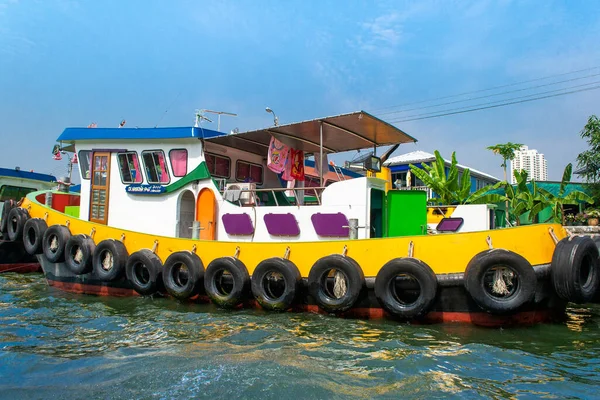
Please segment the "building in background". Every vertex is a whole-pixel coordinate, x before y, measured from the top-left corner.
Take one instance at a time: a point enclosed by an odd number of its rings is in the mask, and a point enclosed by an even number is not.
[[[436,160],[435,155],[424,151],[414,151],[412,152],[389,158],[384,164],[391,171],[394,188],[403,189],[410,188],[423,190],[427,191],[428,198],[436,197],[430,188],[426,187],[424,183],[413,174],[409,174],[409,163],[422,169],[421,163],[430,165]],[[485,173],[458,163],[457,167],[460,175],[467,167],[470,171],[471,177],[471,193],[486,186],[499,182],[499,179]],[[446,175],[451,164],[451,160],[444,159],[446,166]],[[410,179],[407,183],[407,178]]]
[[[544,154],[539,153],[537,150],[528,148],[528,146],[522,146],[521,149],[515,152],[515,158],[511,162],[511,183],[516,185],[516,180],[514,176],[514,171],[520,171],[524,170],[528,172],[528,181],[534,180],[537,181],[547,181],[547,163]]]

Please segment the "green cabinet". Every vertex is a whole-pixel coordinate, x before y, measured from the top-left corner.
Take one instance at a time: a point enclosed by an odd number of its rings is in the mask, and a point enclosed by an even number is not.
[[[387,200],[386,204],[387,214],[387,237],[394,237],[427,234],[427,192],[418,190],[391,190],[387,192]]]

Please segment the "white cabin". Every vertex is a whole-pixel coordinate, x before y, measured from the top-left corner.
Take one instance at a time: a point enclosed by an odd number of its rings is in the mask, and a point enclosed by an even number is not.
[[[385,191],[385,180],[367,177],[323,163],[323,176],[304,162],[305,155],[314,154],[323,160],[327,154],[375,146],[414,141],[410,136],[366,113],[362,112],[231,135],[197,127],[174,128],[67,128],[58,139],[64,149],[77,152],[81,177],[79,218],[124,229],[164,236],[226,241],[310,241],[344,239],[349,235],[349,219],[359,219],[358,238],[380,237],[372,222],[380,218],[381,207],[371,204],[372,191]],[[267,164],[270,142],[273,137],[295,151],[301,151],[305,180],[285,181],[282,173],[274,173]]]

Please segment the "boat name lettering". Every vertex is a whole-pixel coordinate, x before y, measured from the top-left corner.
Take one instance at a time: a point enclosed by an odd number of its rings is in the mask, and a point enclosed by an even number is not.
[[[165,187],[161,185],[151,184],[131,184],[126,187],[126,191],[129,193],[138,194],[159,194],[165,192]]]

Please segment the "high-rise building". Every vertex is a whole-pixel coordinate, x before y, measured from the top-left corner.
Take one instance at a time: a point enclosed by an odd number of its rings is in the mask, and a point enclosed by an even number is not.
[[[519,171],[526,170],[528,173],[528,181],[534,180],[539,181],[547,181],[547,163],[544,155],[533,149],[529,150],[528,146],[522,146],[519,150],[515,151],[515,156],[513,160],[511,160],[511,183],[515,185],[516,181],[513,170]]]

